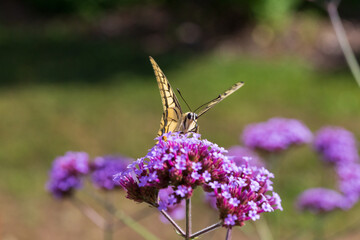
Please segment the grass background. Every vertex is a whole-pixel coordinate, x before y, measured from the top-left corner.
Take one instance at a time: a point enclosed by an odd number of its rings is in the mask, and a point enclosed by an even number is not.
[[[136,45],[113,40],[65,38],[60,40],[54,36],[20,37],[10,34],[0,38],[0,199],[0,228],[2,239],[101,239],[102,233],[68,202],[55,201],[45,191],[44,187],[52,160],[70,150],[88,152],[92,157],[117,153],[135,158],[141,157],[153,146],[161,115],[162,107],[154,75],[146,52],[140,51]],[[165,55],[153,56],[165,73],[173,86],[180,89],[190,105],[194,108],[213,98],[237,81],[245,81],[245,86],[199,119],[200,131],[203,137],[224,147],[241,144],[239,137],[246,124],[267,120],[272,117],[296,118],[302,120],[313,132],[325,125],[339,125],[360,136],[360,103],[359,90],[349,71],[331,72],[318,72],[307,63],[293,56],[281,56],[264,58],[214,51],[209,53],[173,52]],[[337,188],[331,168],[324,167],[309,146],[303,146],[288,151],[281,156],[275,183],[275,191],[279,192],[283,200],[284,211],[265,216],[275,239],[311,239],[313,228],[319,221],[312,215],[298,213],[294,207],[296,196],[309,187],[323,187]],[[343,230],[345,235],[335,235],[334,239],[350,239],[358,234],[350,232],[348,228],[359,223],[360,206],[356,206],[352,211],[332,213],[323,220],[328,238]],[[217,221],[216,214],[201,203],[201,195],[197,194],[194,205],[194,230]],[[151,214],[143,216],[140,222],[162,239],[175,239],[171,226],[162,226],[154,209]],[[146,207],[132,202],[124,198],[122,193],[116,193],[113,199],[124,211],[133,216]],[[233,239],[258,239],[253,225],[247,224],[242,231],[237,230]],[[116,239],[140,239],[130,229],[122,228],[116,232]],[[220,231],[203,239],[224,239],[224,231]]]

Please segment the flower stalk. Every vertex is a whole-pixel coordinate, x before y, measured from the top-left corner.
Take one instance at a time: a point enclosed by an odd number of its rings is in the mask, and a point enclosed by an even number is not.
[[[186,234],[185,238],[186,240],[190,240],[191,232],[191,224],[192,226],[191,219],[191,199],[189,198],[190,199],[186,199]]]
[[[228,228],[225,240],[231,240],[232,232],[232,228]]]

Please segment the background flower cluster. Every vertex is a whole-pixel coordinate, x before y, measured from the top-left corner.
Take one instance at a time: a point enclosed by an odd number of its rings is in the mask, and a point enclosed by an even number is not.
[[[245,159],[250,159],[249,164],[256,166],[264,166],[269,163],[269,159],[264,160],[263,158],[268,158],[270,153],[274,156],[288,149],[293,146],[298,146],[304,144],[309,144],[326,166],[334,169],[336,177],[338,190],[334,190],[325,188],[312,188],[305,191],[298,197],[297,204],[297,208],[301,210],[308,210],[315,213],[319,213],[331,211],[338,209],[346,210],[350,208],[359,201],[360,193],[360,166],[357,140],[351,132],[341,127],[330,126],[326,126],[317,131],[314,136],[307,126],[299,120],[282,118],[272,118],[265,122],[251,124],[245,127],[243,132],[240,138],[245,146],[234,146],[230,148],[228,155],[233,157],[234,161],[238,164],[244,163]],[[211,196],[207,195],[206,198],[209,202],[211,206],[216,207]]]
[[[47,190],[57,198],[71,197],[75,191],[82,188],[85,177],[90,175],[93,185],[97,188],[105,190],[111,190],[115,188],[119,188],[119,185],[113,181],[113,175],[118,172],[125,170],[127,165],[131,162],[131,159],[120,156],[107,156],[95,158],[93,162],[91,162],[88,154],[84,152],[67,152],[64,156],[60,156],[55,159],[49,174],[49,179],[46,185]]]

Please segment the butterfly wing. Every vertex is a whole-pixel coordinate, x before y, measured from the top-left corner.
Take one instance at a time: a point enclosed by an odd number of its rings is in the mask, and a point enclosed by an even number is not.
[[[198,116],[199,117],[202,115],[215,105],[220,102],[227,97],[243,86],[244,84],[243,82],[239,82],[235,84],[231,87],[231,88],[227,90],[223,93],[219,95],[219,96],[208,103],[199,111]]]
[[[160,136],[164,133],[178,131],[178,124],[181,120],[182,115],[182,111],[178,100],[169,82],[164,74],[160,68],[151,56],[150,59],[157,81],[160,92],[161,97],[163,106],[163,114],[160,123],[160,128],[158,132],[158,136]]]

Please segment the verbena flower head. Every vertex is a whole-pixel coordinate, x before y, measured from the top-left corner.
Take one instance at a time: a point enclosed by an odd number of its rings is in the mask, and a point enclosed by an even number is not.
[[[159,192],[159,204],[160,206],[164,206],[168,209],[165,211],[169,214],[172,219],[177,220],[181,220],[185,218],[185,202],[184,200],[182,201],[178,204],[169,205],[169,201],[172,201],[169,198],[174,192],[173,188],[170,185],[169,187],[165,189],[161,189]],[[164,223],[169,223],[169,221],[162,215],[160,215],[160,220]]]
[[[337,174],[338,178],[338,182],[340,190],[342,191],[347,198],[347,199],[353,203],[356,203],[360,198],[360,164],[356,163],[351,163],[349,164],[339,164],[336,169]]]
[[[288,149],[292,145],[297,145],[311,142],[312,138],[312,134],[310,130],[301,122],[295,119],[277,118],[273,118],[265,122],[253,124],[248,125],[245,129],[242,136],[243,141],[246,146],[254,149],[257,148],[265,151],[272,152],[282,151]]]
[[[228,151],[227,155],[233,157],[233,161],[239,166],[246,163],[248,161],[250,165],[258,167],[263,167],[266,165],[265,164],[259,155],[251,149],[246,147],[238,146],[233,146],[228,149]]]
[[[278,194],[274,192],[270,194],[273,190],[272,186],[272,182],[270,179],[274,177],[274,175],[264,168],[257,168],[246,163],[239,167],[235,167],[230,171],[229,171],[224,183],[218,184],[211,182],[209,184],[212,188],[215,194],[217,201],[217,206],[220,212],[220,217],[223,221],[223,225],[230,228],[235,225],[242,226],[247,220],[251,220],[255,221],[260,218],[260,214],[264,212],[271,212],[278,208],[282,211],[281,200]]]
[[[315,150],[321,155],[324,161],[335,164],[348,163],[354,162],[359,160],[359,158],[357,146],[357,142],[353,134],[345,129],[338,127],[324,127],[318,131],[315,138],[314,145]]]
[[[206,140],[201,140],[199,134],[191,133],[186,134],[174,133],[167,133],[157,138],[158,142],[145,157],[128,166],[128,170],[115,176],[114,180],[126,189],[128,198],[138,202],[146,202],[163,210],[191,197],[195,188],[200,186],[207,192],[215,194],[219,208],[220,217],[225,227],[231,227],[235,225],[243,225],[246,220],[255,220],[259,218],[259,214],[265,211],[269,212],[281,207],[279,196],[275,193],[269,196],[268,192],[272,191],[272,183],[270,179],[274,176],[263,168],[251,167],[247,165],[237,166],[230,158],[225,155],[226,150],[219,146]],[[172,186],[173,192],[168,195],[167,201],[157,202],[158,191]]]
[[[314,189],[309,189],[305,191],[298,197],[297,206],[299,210],[303,211],[307,210],[313,213],[323,213],[339,209],[345,210],[346,209],[351,208],[352,204],[348,200],[347,198],[338,192],[330,189],[322,188],[312,188]]]
[[[60,156],[55,159],[51,170],[49,175],[49,179],[46,185],[47,190],[53,194],[56,198],[60,198],[68,196],[71,196],[75,189],[81,188],[82,184],[82,176],[86,175],[89,171],[89,158],[87,153],[83,152],[67,152],[64,156]]]
[[[129,163],[133,160],[122,156],[105,156],[103,157],[96,157],[92,165],[93,172],[92,173],[92,181],[94,185],[98,188],[109,190],[120,187],[120,185],[113,181],[113,175],[120,172],[125,171]]]

